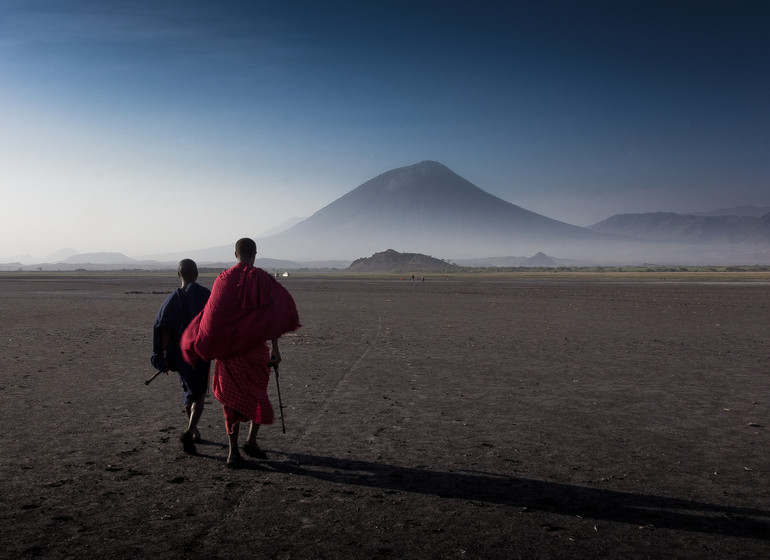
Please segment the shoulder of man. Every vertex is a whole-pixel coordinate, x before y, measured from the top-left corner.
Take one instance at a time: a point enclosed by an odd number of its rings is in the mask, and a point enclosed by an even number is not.
[[[174,289],[166,298],[158,310],[154,323],[154,327],[163,327],[170,328],[173,330],[180,319],[180,303],[178,290]]]
[[[161,305],[158,310],[157,316],[160,317],[164,314],[169,307],[169,304],[177,297],[176,290],[169,293]]]
[[[195,291],[199,293],[210,294],[210,290],[204,286],[203,286],[196,282],[192,282],[188,290],[193,291]]]
[[[276,285],[282,286],[279,280],[275,278],[273,274],[271,274],[260,268],[256,268],[257,274],[260,278],[264,280],[271,288]]]
[[[238,265],[237,264],[221,272],[220,273],[215,280],[215,282],[225,282],[232,277],[234,272]]]
[[[207,288],[198,284],[194,284],[191,294],[193,298],[202,309],[207,303],[211,296],[211,291]]]

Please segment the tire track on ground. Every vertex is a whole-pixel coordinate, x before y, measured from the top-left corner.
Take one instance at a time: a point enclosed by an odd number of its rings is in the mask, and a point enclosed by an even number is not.
[[[366,347],[351,365],[340,375],[319,406],[317,412],[311,420],[307,422],[300,435],[291,442],[292,447],[305,440],[307,436],[317,429],[321,418],[329,412],[329,406],[339,393],[343,385],[369,354],[371,349],[381,337],[382,327],[382,317],[370,300],[370,305],[377,320],[377,326],[375,334],[366,341]]]
[[[294,453],[298,445],[311,435],[317,431],[322,419],[330,410],[330,405],[340,392],[352,373],[355,372],[370,352],[371,348],[376,345],[381,336],[382,330],[382,317],[370,299],[371,312],[376,318],[376,331],[366,342],[366,346],[355,360],[337,379],[324,397],[312,419],[301,428],[296,436],[290,439],[283,454],[289,454]],[[200,545],[203,550],[216,549],[217,535],[231,526],[231,519],[238,519],[246,505],[253,503],[252,496],[264,485],[254,485],[243,492],[238,500],[222,518],[222,522],[208,530],[205,535],[200,536]],[[265,470],[260,471],[263,475],[261,479],[263,483],[269,483],[270,479],[276,475],[282,475],[279,471]]]

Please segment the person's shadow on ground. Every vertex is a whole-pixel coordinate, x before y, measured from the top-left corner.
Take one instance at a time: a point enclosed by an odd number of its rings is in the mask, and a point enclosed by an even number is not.
[[[571,516],[627,523],[643,527],[647,526],[758,539],[770,539],[770,511],[751,508],[725,506],[682,499],[601,489],[477,472],[445,472],[312,455],[272,452],[270,457],[283,456],[286,460],[270,460],[262,462],[263,466],[278,472],[310,477],[334,483],[435,495],[447,498],[493,503]]]

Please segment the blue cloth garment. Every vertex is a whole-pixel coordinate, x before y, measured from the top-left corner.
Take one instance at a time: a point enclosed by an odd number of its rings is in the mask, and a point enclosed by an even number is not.
[[[207,391],[210,362],[199,360],[192,366],[183,360],[179,344],[179,340],[183,331],[194,317],[202,310],[208,300],[210,293],[208,289],[193,282],[184,289],[180,288],[171,293],[158,310],[153,327],[153,355],[150,361],[156,369],[162,369],[163,358],[162,337],[163,329],[168,329],[171,333],[171,340],[167,352],[167,360],[172,370],[177,371],[182,391],[182,402],[184,406],[189,406],[202,394]]]

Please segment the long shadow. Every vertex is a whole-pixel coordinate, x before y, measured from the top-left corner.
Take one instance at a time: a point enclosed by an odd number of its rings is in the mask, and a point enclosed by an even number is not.
[[[261,463],[275,471],[314,478],[334,483],[440,496],[444,498],[493,503],[570,516],[626,523],[635,525],[766,540],[770,539],[770,511],[752,508],[734,507],[682,499],[601,489],[477,472],[445,472],[312,455],[272,452],[270,457],[283,456],[286,460],[271,460]]]
[[[195,457],[212,460],[221,463],[222,467],[226,466],[228,444],[220,443],[208,440],[202,440],[196,443],[197,453]],[[269,467],[266,462],[254,460],[246,456],[244,461],[241,465],[238,470],[251,470],[267,472],[274,470]],[[208,446],[217,448],[221,451],[216,454],[203,452],[203,446]]]

